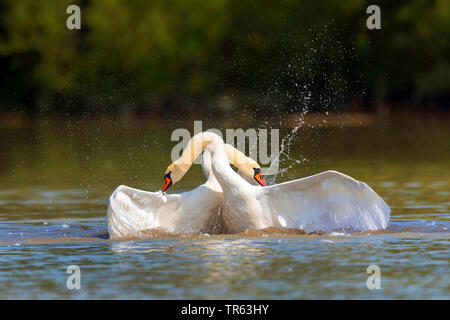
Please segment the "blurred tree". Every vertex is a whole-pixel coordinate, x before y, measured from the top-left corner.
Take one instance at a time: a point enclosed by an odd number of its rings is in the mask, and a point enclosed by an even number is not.
[[[176,111],[203,104],[204,108],[213,108],[212,104],[221,94],[232,95],[233,101],[242,107],[250,107],[296,110],[307,108],[318,111],[344,109],[355,99],[363,98],[369,105],[376,101],[391,101],[406,100],[417,103],[440,101],[448,107],[447,97],[450,91],[449,35],[450,31],[450,4],[447,0],[376,1],[381,8],[382,30],[367,30],[366,25],[368,2],[360,0],[344,1],[331,0],[315,1],[223,0],[205,1],[195,0],[149,1],[102,0],[94,1],[52,0],[46,1],[4,0],[0,4],[0,111],[24,111],[32,114],[121,112],[129,110],[158,111],[163,106],[171,106]],[[66,29],[66,7],[72,4],[80,5],[82,14],[82,30]]]

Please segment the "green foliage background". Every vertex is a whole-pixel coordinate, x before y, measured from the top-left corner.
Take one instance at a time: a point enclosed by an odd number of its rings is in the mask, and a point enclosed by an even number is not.
[[[344,109],[356,99],[362,101],[361,106],[370,109],[377,102],[405,102],[419,104],[424,108],[433,105],[448,107],[450,88],[449,36],[450,32],[450,2],[446,0],[410,0],[369,2],[358,0],[341,1],[333,0],[312,1],[226,0],[149,0],[98,0],[94,1],[52,0],[45,1],[3,0],[0,4],[0,112],[23,112],[35,115],[92,113],[143,112],[220,111],[222,97],[231,97],[237,107],[293,111],[306,107],[316,111]],[[366,29],[366,9],[371,3],[381,6],[382,30]],[[66,7],[75,3],[81,7],[82,30],[66,29]]]

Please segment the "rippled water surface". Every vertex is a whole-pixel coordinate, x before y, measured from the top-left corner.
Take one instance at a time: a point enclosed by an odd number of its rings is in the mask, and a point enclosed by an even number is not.
[[[279,182],[313,174],[328,169],[336,169],[368,183],[392,208],[391,223],[386,231],[360,234],[296,235],[275,231],[252,232],[241,235],[193,235],[175,238],[160,238],[136,241],[110,241],[107,234],[106,215],[107,198],[119,183],[149,190],[158,190],[165,168],[170,161],[170,131],[181,124],[162,128],[163,135],[156,135],[158,125],[99,122],[86,124],[49,122],[1,128],[0,176],[0,298],[41,299],[86,298],[111,299],[175,298],[226,299],[230,298],[297,299],[435,298],[448,299],[450,294],[449,259],[450,198],[449,187],[449,133],[447,122],[435,119],[427,122],[395,123],[364,128],[308,128],[295,137],[290,154],[294,159],[306,159],[278,178]],[[194,168],[173,192],[194,188],[203,180],[200,168]],[[369,290],[366,285],[368,265],[378,265],[381,271],[381,289]],[[67,290],[68,265],[78,265],[81,269],[81,290]]]

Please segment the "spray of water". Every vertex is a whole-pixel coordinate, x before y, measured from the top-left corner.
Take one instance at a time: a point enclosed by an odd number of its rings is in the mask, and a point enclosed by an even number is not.
[[[305,108],[300,114],[294,127],[289,133],[282,138],[279,152],[276,157],[271,164],[271,168],[276,167],[280,168],[276,174],[269,176],[265,177],[266,181],[269,185],[275,184],[278,176],[282,177],[286,173],[297,164],[300,164],[309,160],[303,156],[299,159],[293,157],[291,153],[291,147],[297,136],[300,128],[304,125],[304,117],[307,113],[309,111]],[[287,162],[291,162],[287,164]]]
[[[286,59],[281,59],[282,63],[278,66],[279,72],[273,75],[271,79],[266,79],[269,83],[264,99],[265,105],[269,105],[279,113],[280,119],[279,124],[280,128],[286,127],[286,115],[297,116],[293,128],[282,139],[279,153],[271,166],[280,168],[275,175],[264,177],[269,184],[274,184],[277,178],[282,177],[296,166],[309,161],[306,155],[291,152],[291,147],[301,143],[300,129],[304,127],[310,128],[326,126],[325,118],[320,124],[313,125],[305,122],[305,116],[310,112],[318,112],[327,115],[331,112],[343,110],[355,96],[362,96],[362,88],[358,76],[350,73],[343,66],[342,60],[352,60],[354,56],[353,48],[347,48],[341,43],[339,30],[332,21],[330,25],[316,26],[310,30],[312,36],[297,53],[288,52],[284,55]],[[266,122],[269,127],[273,126],[274,120]]]

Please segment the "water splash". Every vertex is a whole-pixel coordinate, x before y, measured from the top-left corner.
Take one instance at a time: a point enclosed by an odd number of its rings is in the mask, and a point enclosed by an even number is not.
[[[293,158],[291,154],[291,147],[296,138],[300,128],[305,124],[304,117],[308,112],[308,110],[305,106],[303,110],[299,115],[297,122],[294,127],[287,135],[282,138],[279,152],[276,157],[272,162],[270,168],[276,167],[280,168],[276,174],[270,176],[264,177],[269,185],[275,184],[278,176],[280,175],[281,177],[297,164],[300,164],[309,160],[304,157],[300,159]],[[291,162],[283,168],[280,167],[287,162]]]
[[[164,193],[160,190],[159,189],[158,196],[159,197],[160,197],[164,203],[167,203],[167,198],[165,194],[166,193]]]

